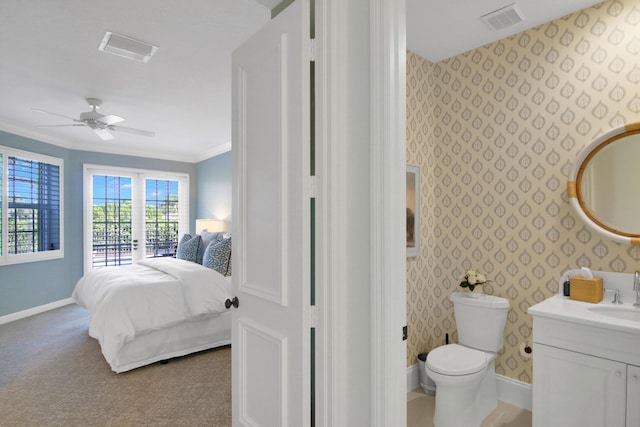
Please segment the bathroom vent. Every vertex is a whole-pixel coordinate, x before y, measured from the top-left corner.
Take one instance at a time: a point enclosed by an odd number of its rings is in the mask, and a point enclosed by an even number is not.
[[[106,32],[98,48],[98,50],[134,60],[147,63],[156,52],[159,47],[144,42],[110,32]]]
[[[489,13],[480,18],[487,23],[492,30],[499,31],[523,21],[523,16],[514,3]]]

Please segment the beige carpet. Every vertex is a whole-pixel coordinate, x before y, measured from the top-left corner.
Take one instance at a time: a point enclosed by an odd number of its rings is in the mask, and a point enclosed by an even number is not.
[[[158,363],[121,374],[113,373],[102,356],[98,342],[88,336],[88,315],[81,307],[72,305],[0,326],[0,426],[231,426],[231,350],[229,346],[170,360],[166,365]]]

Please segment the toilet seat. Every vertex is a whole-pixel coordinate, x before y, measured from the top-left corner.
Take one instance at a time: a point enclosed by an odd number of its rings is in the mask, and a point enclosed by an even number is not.
[[[487,366],[489,357],[487,353],[457,344],[449,344],[437,348],[429,353],[426,362],[427,367],[435,372],[443,375],[454,376],[470,375],[484,370]]]

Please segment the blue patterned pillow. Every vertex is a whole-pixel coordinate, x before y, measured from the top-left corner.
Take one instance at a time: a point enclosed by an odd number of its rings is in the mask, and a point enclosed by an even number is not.
[[[229,260],[228,264],[227,273],[224,275],[227,276],[231,276],[232,274],[232,248],[231,237],[228,237],[229,243]]]
[[[223,232],[217,232],[211,233],[205,230],[201,232],[201,241],[200,246],[197,257],[198,255],[197,263],[202,264],[203,262],[203,256],[206,249],[211,242],[219,241],[223,239]]]
[[[178,245],[177,251],[176,258],[185,260],[193,262],[197,262],[198,254],[198,250],[200,246],[201,237],[197,235],[193,237],[189,234],[185,234],[181,239]]]
[[[210,243],[204,253],[202,265],[215,270],[225,276],[229,276],[231,273],[230,259],[231,255],[231,237],[218,241],[214,241]]]

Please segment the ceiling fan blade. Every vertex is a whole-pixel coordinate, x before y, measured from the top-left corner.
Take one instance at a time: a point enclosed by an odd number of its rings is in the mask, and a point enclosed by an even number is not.
[[[121,117],[114,115],[105,115],[98,118],[98,121],[107,125],[111,125],[124,121],[125,119]]]
[[[156,133],[138,129],[126,127],[114,126],[118,123],[125,121],[125,119],[116,115],[102,115],[95,110],[103,103],[97,99],[89,98],[87,100],[92,108],[91,111],[81,113],[79,119],[48,111],[39,109],[31,109],[34,111],[64,118],[75,122],[75,124],[62,125],[43,125],[37,127],[56,127],[79,126],[86,126],[90,128],[103,140],[114,140],[114,135],[110,132],[115,132],[120,131],[124,133],[129,133],[149,137],[154,137]]]
[[[92,130],[103,140],[110,140],[114,139],[114,136],[106,129],[96,128]]]
[[[37,127],[41,128],[50,127],[72,127],[81,126],[85,126],[87,125],[83,123],[81,124],[69,124],[51,125],[40,125],[35,127]]]
[[[155,136],[155,132],[152,132],[138,129],[120,126],[109,126],[109,129],[115,132],[122,132],[139,135],[144,136],[151,137]]]
[[[68,119],[77,122],[81,122],[78,119],[60,114],[43,110],[39,109],[32,109],[32,111],[49,114],[52,115]]]

